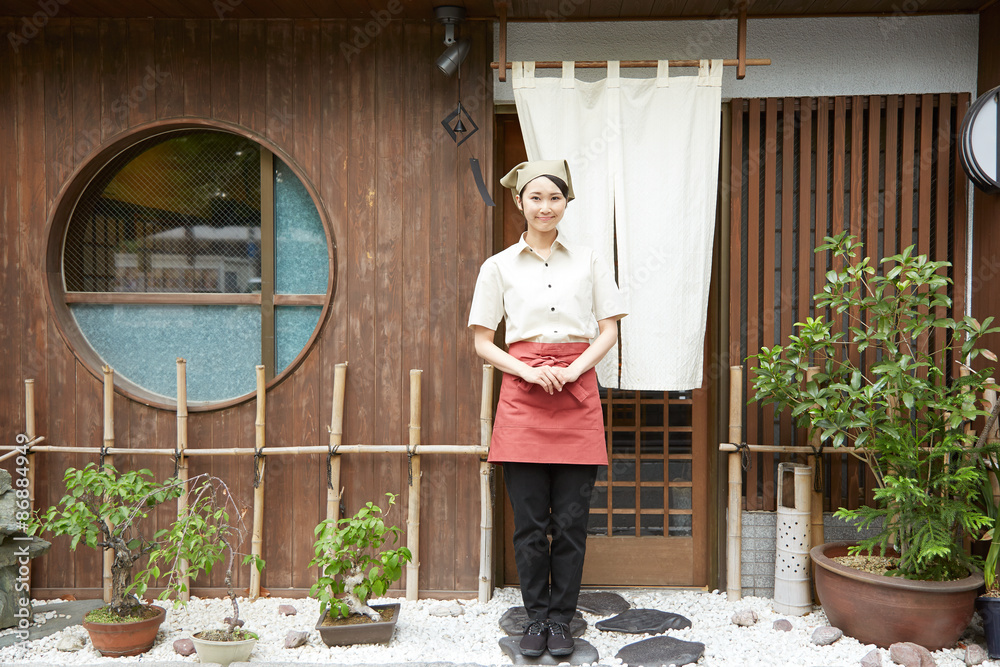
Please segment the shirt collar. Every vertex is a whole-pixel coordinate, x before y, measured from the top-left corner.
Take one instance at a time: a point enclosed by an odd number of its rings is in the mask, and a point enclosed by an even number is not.
[[[553,242],[553,252],[556,248],[556,246],[560,246],[566,251],[571,253],[572,251],[571,247],[566,244],[564,237],[557,228],[557,235]],[[519,253],[526,251],[533,251],[526,241],[526,232],[522,232],[522,233],[517,244]]]

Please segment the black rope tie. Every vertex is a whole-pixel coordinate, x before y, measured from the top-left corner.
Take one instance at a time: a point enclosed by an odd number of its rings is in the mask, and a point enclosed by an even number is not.
[[[338,448],[339,450],[339,445],[331,445],[328,450],[328,454],[326,466],[327,468],[327,485],[328,489],[333,490],[334,488],[332,480],[332,462],[333,458],[337,453]]]
[[[105,467],[105,459],[108,453],[108,448],[106,442],[102,441],[99,457],[99,468],[102,469]]]
[[[181,462],[182,455],[179,449],[175,448],[174,453],[174,470],[173,477],[178,479],[179,475],[180,460]]]
[[[737,452],[739,452],[741,456],[741,466],[744,471],[748,470],[750,464],[749,447],[745,441],[735,445]]]
[[[406,448],[408,467],[408,486],[412,487],[413,483],[413,474],[412,461],[414,453],[411,449],[409,443],[407,443]]]
[[[823,446],[824,445],[820,444],[814,447],[810,445],[813,453],[814,464],[813,477],[813,492],[824,493],[824,459],[822,454]]]
[[[255,489],[259,487],[261,480],[261,468],[260,463],[264,456],[262,449],[254,448],[254,481],[253,485]]]

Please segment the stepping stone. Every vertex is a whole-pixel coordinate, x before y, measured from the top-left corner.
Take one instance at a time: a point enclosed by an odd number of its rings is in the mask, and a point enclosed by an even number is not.
[[[579,610],[601,616],[610,616],[615,614],[619,614],[629,609],[631,605],[620,594],[609,592],[584,592],[579,595],[577,606]]]
[[[522,605],[521,607],[510,607],[502,616],[499,622],[500,626],[508,636],[521,636],[524,632],[524,625],[528,620],[528,616],[525,609]],[[578,610],[570,624],[570,629],[572,637],[579,637],[583,635],[587,627],[587,623]]]
[[[670,665],[675,665],[679,666],[697,662],[704,653],[705,645],[698,642],[689,642],[666,636],[658,636],[625,646],[614,656],[630,667],[664,667]]]
[[[690,620],[678,614],[654,609],[629,609],[609,619],[598,621],[595,625],[599,630],[606,631],[640,634],[659,634],[671,629],[682,629],[689,628],[692,624]]]
[[[554,665],[565,663],[572,665],[580,665],[597,663],[600,659],[597,649],[587,641],[580,639],[574,639],[574,652],[567,656],[553,656],[546,651],[540,656],[534,657],[524,656],[519,649],[520,637],[508,636],[500,639],[499,644],[502,651],[514,664],[523,665]]]

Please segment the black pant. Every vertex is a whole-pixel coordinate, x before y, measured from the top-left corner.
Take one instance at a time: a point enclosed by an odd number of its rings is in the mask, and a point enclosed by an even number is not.
[[[515,526],[513,543],[523,602],[530,620],[552,620],[568,624],[576,612],[585,555],[587,528],[591,498],[597,472],[597,465],[578,465],[505,462],[503,466],[505,483],[512,506]],[[547,537],[550,531],[552,535],[551,546]]]

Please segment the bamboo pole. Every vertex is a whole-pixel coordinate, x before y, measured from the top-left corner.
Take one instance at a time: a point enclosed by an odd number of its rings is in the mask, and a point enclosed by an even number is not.
[[[728,455],[728,469],[729,495],[727,525],[727,598],[731,601],[741,600],[742,592],[741,580],[742,504],[742,476],[741,453],[734,450]],[[729,439],[735,442],[742,442],[742,366],[730,366],[729,423]]]
[[[435,454],[486,455],[489,448],[478,445],[456,444],[458,445],[421,445],[421,454]],[[353,444],[340,446],[339,453],[371,454],[378,453],[406,454],[408,445],[383,445]],[[256,451],[252,448],[197,448],[185,450],[185,457],[206,456],[252,456]],[[273,447],[261,452],[261,456],[304,455],[326,454],[329,450],[325,444],[321,446]],[[97,447],[76,447],[45,445],[34,448],[35,452],[90,454],[99,454],[102,450]],[[174,456],[174,451],[170,449],[133,448],[108,448],[107,454],[153,455]],[[0,458],[1,462],[18,453],[22,445],[0,445],[0,450],[12,450]],[[44,436],[38,436],[34,442],[45,442]]]
[[[44,436],[38,436],[32,439],[28,439],[24,444],[16,445],[6,445],[2,447],[9,449],[7,453],[0,456],[0,463],[14,457],[21,453],[25,447],[32,448],[28,458],[30,458],[35,451],[45,451],[43,450],[36,450],[32,447],[35,443],[44,442],[45,440]],[[33,475],[29,472],[29,480],[34,480]],[[79,450],[76,448],[71,449],[75,452]],[[32,494],[31,499],[35,498]]]
[[[104,423],[103,446],[105,450],[114,446],[113,390],[114,371],[109,365],[104,365],[102,369],[103,373],[104,387],[103,397],[104,401]],[[112,599],[112,567],[115,557],[114,549],[104,549],[103,554],[103,594],[105,603],[110,603]],[[113,466],[113,455],[107,455],[103,463],[109,466]],[[114,525],[110,520],[106,520],[110,532],[114,531]]]
[[[251,546],[251,553],[258,558],[262,556],[262,543],[264,492],[264,474],[266,459],[262,457],[259,461],[255,461],[255,478],[259,481],[254,491],[253,518],[253,528]],[[255,441],[257,450],[262,451],[266,445],[265,432],[266,393],[265,388],[265,367],[261,365],[256,365],[257,403],[255,430]],[[250,578],[249,597],[251,601],[256,600],[260,593],[260,571],[255,567],[250,567]]]
[[[409,434],[410,454],[409,459],[410,471],[407,528],[407,547],[411,553],[411,560],[407,563],[406,600],[418,600],[419,582],[419,543],[421,470],[420,465],[420,455],[416,452],[421,440],[421,370],[410,369],[410,413]]]
[[[341,446],[343,431],[343,416],[346,380],[347,362],[337,363],[335,367],[331,422],[329,432],[329,448],[336,450]],[[341,469],[341,462],[340,453],[332,455],[329,462],[330,468],[330,478],[327,491],[327,500],[326,519],[335,522],[339,520],[339,509],[341,497],[340,477]]]
[[[810,545],[815,546],[825,543],[825,536],[823,516],[824,490],[821,477],[823,468],[822,454],[810,453],[808,457],[813,470],[814,480],[812,491],[810,509]],[[809,441],[812,448],[816,450],[820,449],[821,442],[819,429],[809,429]],[[807,382],[813,379],[819,368],[814,366],[807,369],[806,378]],[[816,484],[818,476],[820,483]]]
[[[25,379],[25,420],[26,426],[25,435],[30,443],[37,439],[36,425],[34,379]],[[27,456],[27,474],[29,513],[34,511],[35,503],[35,455],[29,448]],[[31,573],[32,569],[29,564],[27,580],[27,590],[31,590]]]
[[[492,594],[493,510],[493,499],[491,491],[491,465],[483,455],[480,462],[481,518],[480,573],[478,601],[481,603],[489,602]],[[493,366],[484,363],[483,370],[481,409],[481,445],[488,450],[491,439],[492,426],[493,384]]]
[[[186,379],[186,360],[177,357],[176,363],[177,379],[177,477],[182,486],[182,492],[177,501],[177,515],[178,521],[182,520],[187,511],[189,487],[188,478],[188,464],[184,453],[188,443],[188,413]],[[179,599],[186,602],[190,599],[190,578],[187,573],[188,563],[187,559],[180,559],[179,564],[179,574],[182,586]]]
[[[741,65],[750,66],[771,66],[771,58],[758,58],[756,59],[746,59],[742,62],[738,59],[723,59],[723,65],[728,67]],[[656,68],[658,60],[637,60],[635,61],[620,61],[620,68]],[[607,67],[607,61],[576,61],[573,67],[583,69],[601,69]],[[696,67],[700,66],[700,60],[692,59],[668,60],[669,67]],[[557,69],[562,67],[562,61],[536,61],[534,65],[536,69]],[[491,69],[500,69],[500,63],[495,61],[490,63]],[[512,69],[512,62],[508,61],[504,64],[506,69]]]

